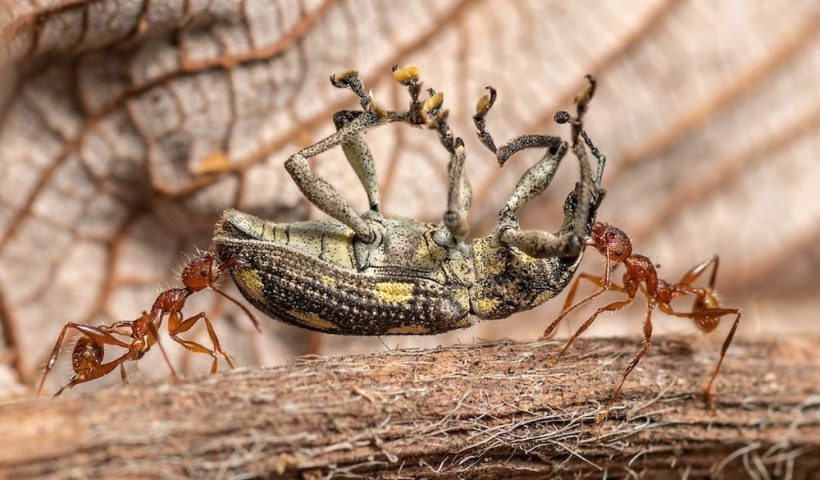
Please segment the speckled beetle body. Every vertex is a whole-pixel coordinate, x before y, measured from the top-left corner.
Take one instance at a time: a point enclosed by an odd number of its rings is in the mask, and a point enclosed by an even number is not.
[[[479,101],[474,118],[482,143],[496,155],[500,164],[524,148],[546,149],[544,156],[524,174],[499,214],[499,223],[491,234],[467,243],[470,188],[463,171],[465,154],[462,139],[454,136],[447,123],[447,111],[441,111],[442,95],[429,89],[429,99],[421,102],[417,68],[409,67],[394,71],[395,79],[409,88],[412,103],[406,111],[392,112],[375,103],[365,91],[355,71],[330,77],[334,86],[350,88],[360,97],[363,111],[341,111],[334,116],[337,132],[291,156],[285,166],[308,200],[333,218],[282,225],[234,210],[227,210],[215,227],[214,248],[219,258],[236,262],[230,271],[239,290],[254,306],[270,316],[304,328],[331,333],[349,335],[433,334],[470,326],[475,319],[498,319],[537,306],[561,292],[572,278],[580,262],[582,241],[588,235],[604,193],[599,184],[605,161],[582,131],[581,118],[594,91],[594,79],[579,98],[576,118],[561,111],[563,121],[572,121],[573,135],[571,145],[556,136],[528,135],[514,139],[497,149],[485,126],[485,117],[496,98],[494,89]],[[387,218],[382,216],[372,156],[361,136],[367,129],[392,122],[400,122],[437,129],[441,143],[450,154],[447,209],[442,224],[431,224],[404,217]],[[544,192],[568,149],[579,159],[581,178],[565,201],[563,225],[556,234],[519,228],[515,214],[523,204]],[[340,145],[369,197],[370,210],[359,216],[332,186],[312,172],[306,159]],[[584,144],[589,145],[599,162],[597,174],[592,174]]]

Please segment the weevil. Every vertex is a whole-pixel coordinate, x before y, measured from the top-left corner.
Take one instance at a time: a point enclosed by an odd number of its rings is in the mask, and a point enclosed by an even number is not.
[[[537,306],[559,294],[571,280],[581,259],[583,241],[589,234],[605,192],[600,186],[606,157],[600,155],[584,131],[582,119],[595,90],[595,78],[588,76],[588,87],[576,98],[577,114],[557,113],[555,121],[572,124],[571,141],[548,135],[523,135],[497,148],[486,126],[486,117],[498,97],[493,87],[478,101],[474,120],[481,143],[495,155],[501,167],[517,152],[527,149],[543,150],[543,156],[522,175],[500,212],[493,232],[468,243],[471,190],[464,171],[465,155],[464,142],[451,131],[441,93],[428,88],[424,101],[417,67],[394,69],[394,79],[406,87],[411,97],[408,109],[394,112],[377,103],[366,90],[357,72],[351,70],[330,77],[333,86],[352,90],[359,98],[361,110],[344,110],[333,114],[336,132],[290,156],[284,166],[306,198],[331,218],[287,224],[277,223],[235,210],[226,210],[214,229],[213,248],[221,260],[240,260],[230,271],[239,291],[257,308],[268,315],[303,328],[341,335],[413,335],[434,334],[471,326],[476,319],[500,319]],[[373,156],[363,138],[365,132],[392,122],[433,129],[449,156],[447,201],[442,221],[438,225],[401,217],[387,217],[382,214]],[[516,214],[522,206],[546,190],[568,150],[578,159],[581,177],[564,202],[564,221],[556,233],[521,229]],[[335,188],[311,169],[308,159],[339,146],[358,177],[369,200],[369,209],[360,216]],[[588,145],[598,160],[597,172],[593,174],[587,152]]]

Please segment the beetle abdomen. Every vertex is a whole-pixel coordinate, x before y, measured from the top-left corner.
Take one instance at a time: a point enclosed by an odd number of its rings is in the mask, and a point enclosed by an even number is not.
[[[217,237],[215,243],[220,258],[236,258],[242,262],[231,271],[235,283],[256,308],[271,316],[301,327],[324,332],[351,335],[398,335],[439,333],[470,325],[467,288],[447,287],[426,277],[392,274],[388,276],[376,273],[342,269],[326,261],[305,255],[289,247],[268,242]]]

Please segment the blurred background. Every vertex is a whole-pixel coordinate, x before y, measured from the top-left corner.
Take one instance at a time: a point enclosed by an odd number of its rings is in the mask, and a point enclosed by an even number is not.
[[[784,2],[632,0],[617,2],[575,1],[257,1],[187,2],[180,0],[5,2],[0,10],[0,397],[29,393],[65,322],[98,324],[137,318],[163,289],[179,285],[178,272],[190,254],[209,245],[213,224],[223,209],[233,207],[284,222],[322,216],[302,198],[282,167],[288,155],[332,132],[332,112],[358,106],[353,94],[330,87],[329,74],[357,68],[377,100],[397,110],[407,104],[406,92],[391,79],[390,66],[411,64],[420,67],[425,85],[444,92],[454,130],[467,144],[467,170],[473,187],[472,236],[487,235],[516,180],[541,154],[535,151],[517,155],[502,170],[477,141],[470,116],[486,85],[496,86],[500,96],[487,122],[498,143],[524,133],[568,134],[568,129],[551,121],[555,110],[570,108],[587,72],[599,77],[599,88],[586,119],[587,131],[609,160],[603,186],[609,191],[598,217],[629,232],[636,249],[660,264],[660,275],[673,281],[698,262],[720,253],[718,288],[724,305],[744,308],[738,336],[750,338],[819,334],[820,148],[820,5],[814,0]],[[203,292],[191,298],[187,313],[208,312],[224,345],[242,365],[276,365],[306,353],[333,355],[501,338],[535,339],[560,311],[564,296],[518,316],[434,337],[353,338],[313,334],[261,316],[265,335],[257,335],[239,310],[213,293]],[[392,124],[365,136],[376,158],[386,212],[438,223],[445,208],[447,158],[433,133]],[[569,157],[549,190],[521,212],[522,225],[554,232],[560,226],[562,202],[577,178],[577,164]],[[360,210],[367,208],[365,195],[339,150],[318,157],[313,165]],[[588,335],[630,335],[639,344],[644,304],[640,299],[633,308],[598,320]],[[704,339],[690,321],[655,315],[655,333],[680,333],[719,345],[729,325]],[[127,367],[133,383],[168,377],[158,351]],[[169,353],[185,373],[206,374],[209,362],[165,341]],[[46,388],[51,391],[70,377],[70,337]],[[599,275],[604,269],[599,255],[589,251],[581,269]],[[572,316],[558,332],[564,336],[592,312],[587,309]],[[120,382],[117,373],[76,390],[99,388]],[[189,338],[208,343],[201,326]]]

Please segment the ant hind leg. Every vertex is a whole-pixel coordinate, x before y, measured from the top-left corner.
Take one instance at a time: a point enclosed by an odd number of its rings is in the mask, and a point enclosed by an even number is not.
[[[76,330],[88,338],[90,342],[99,347],[105,344],[118,346],[126,349],[130,348],[128,344],[123,342],[101,328],[92,326],[69,322],[64,325],[47,362],[37,390],[39,396],[47,376],[56,363],[60,349],[64,341],[66,333],[70,328]]]
[[[740,309],[736,308],[713,308],[698,311],[688,312],[668,312],[673,316],[692,319],[697,325],[699,318],[720,318],[727,315],[735,315],[734,321],[721,347],[720,357],[718,361],[707,385],[704,389],[704,395],[707,407],[714,411],[714,397],[712,393],[712,387],[722,365],[727,350],[732,341],[738,326],[742,313]]]
[[[708,287],[713,290],[716,282],[717,273],[719,266],[719,255],[714,255],[713,257],[696,265],[683,275],[678,284],[686,285],[690,285],[695,281],[711,266],[712,266]]]
[[[77,385],[101,378],[111,372],[118,366],[122,367],[122,363],[128,358],[129,353],[127,352],[109,363],[98,365],[81,375],[74,375],[70,381],[65,385],[58,389],[53,398],[59,397],[66,388],[72,388]]]

